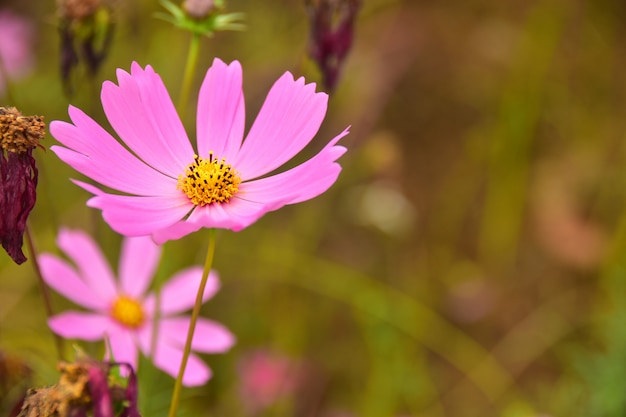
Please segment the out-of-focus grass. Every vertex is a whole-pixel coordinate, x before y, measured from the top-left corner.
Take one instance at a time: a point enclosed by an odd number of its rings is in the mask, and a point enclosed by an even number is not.
[[[453,3],[366,0],[356,25],[355,42],[337,91],[331,97],[327,119],[307,155],[350,123],[353,132],[343,141],[350,151],[340,160],[344,169],[337,184],[320,198],[269,214],[244,232],[219,232],[215,266],[223,282],[221,292],[203,308],[203,314],[227,325],[239,339],[230,354],[205,356],[215,375],[206,387],[186,390],[183,407],[187,415],[362,416],[622,416],[626,409],[622,388],[625,379],[624,276],[620,221],[624,212],[626,176],[623,52],[625,34],[621,24],[626,8],[616,0],[593,2],[548,0],[506,3],[475,0]],[[153,18],[157,2],[117,2],[116,35],[110,55],[95,81],[79,78],[75,97],[64,97],[57,72],[58,50],[52,3],[32,0],[7,4],[36,20],[39,31],[36,67],[31,75],[13,85],[15,104],[24,112],[67,121],[67,104],[79,106],[106,126],[97,93],[101,81],[115,78],[115,67],[128,69],[132,60],[155,66],[177,101],[188,36]],[[249,126],[272,82],[287,69],[312,81],[320,77],[305,56],[307,28],[303,3],[231,1],[229,10],[246,12],[247,32],[223,33],[203,42],[196,88],[214,56],[242,61]],[[54,382],[56,355],[31,265],[15,266],[4,256],[0,260],[0,349],[22,358],[34,369],[33,386]],[[103,223],[99,213],[85,207],[86,194],[67,180],[80,176],[59,162],[52,152],[35,151],[41,172],[38,204],[30,219],[38,249],[56,252],[54,240],[59,225],[86,229],[98,238],[114,265],[117,261],[120,239]],[[240,359],[259,348],[293,359],[306,369],[295,391],[264,411],[251,412],[241,392]],[[166,415],[172,381],[144,360],[140,364],[141,399],[146,417]],[[167,243],[158,279],[204,259],[206,232]],[[57,312],[72,306],[57,295],[52,300]],[[195,114],[185,114],[185,125],[193,138]],[[92,356],[101,354],[102,346],[82,344]]]

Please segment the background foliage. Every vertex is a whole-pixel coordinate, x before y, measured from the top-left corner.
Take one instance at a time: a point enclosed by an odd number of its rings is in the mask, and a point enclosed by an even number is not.
[[[222,289],[202,313],[227,325],[239,339],[230,353],[205,357],[215,376],[205,387],[186,390],[183,406],[188,415],[333,416],[623,416],[626,412],[626,245],[623,220],[626,176],[624,44],[626,8],[619,0],[561,0],[432,2],[424,0],[364,0],[355,28],[354,44],[320,133],[306,153],[310,154],[350,123],[353,132],[342,141],[350,150],[340,161],[344,169],[337,184],[320,198],[269,214],[244,232],[219,231],[215,266],[222,278]],[[132,60],[155,67],[176,100],[190,36],[153,16],[163,10],[156,1],[116,1],[112,5],[115,31],[110,53],[93,81],[81,69],[74,76],[75,94],[69,98],[62,88],[55,4],[50,0],[21,0],[0,4],[32,19],[37,28],[34,71],[11,85],[14,102],[0,103],[17,106],[24,114],[43,114],[47,120],[67,120],[67,104],[78,106],[107,126],[98,98],[101,81],[115,78],[115,68],[129,69]],[[214,57],[242,61],[249,126],[272,82],[287,69],[312,81],[321,79],[313,62],[306,56],[308,25],[304,2],[293,0],[229,0],[228,10],[245,12],[246,32],[224,32],[203,41],[195,90]],[[54,382],[56,357],[31,262],[18,267],[6,255],[0,258],[0,350],[27,363],[32,372],[25,385],[37,386]],[[38,250],[56,252],[55,236],[60,225],[85,229],[98,238],[112,262],[117,262],[120,238],[108,229],[98,212],[85,207],[87,194],[67,180],[79,175],[61,163],[51,151],[35,151],[41,173],[37,206],[29,218]],[[251,394],[241,388],[250,355],[256,352],[288,359],[294,365],[282,380],[295,379],[294,387],[271,405],[254,408]],[[140,368],[142,408],[146,417],[165,414],[173,381],[143,361]],[[201,232],[167,244],[159,275],[163,279],[182,267],[203,262],[207,234]],[[195,116],[191,110],[184,121],[192,138]],[[56,295],[53,306],[57,312],[71,305]],[[101,346],[81,344],[93,356],[101,355]],[[55,140],[48,135],[43,143],[48,148]]]

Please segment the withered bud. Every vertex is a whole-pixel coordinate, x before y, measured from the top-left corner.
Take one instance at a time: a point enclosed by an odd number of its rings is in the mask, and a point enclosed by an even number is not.
[[[198,19],[204,19],[212,12],[216,9],[216,5],[214,0],[185,0],[182,5],[183,10],[191,17]]]
[[[74,71],[81,64],[86,67],[88,76],[95,77],[109,51],[113,38],[113,15],[106,0],[57,0],[58,13],[59,19],[58,26],[60,37],[60,68],[63,85],[67,94],[72,95],[75,89],[73,84],[72,75]]]
[[[361,6],[361,0],[305,0],[311,26],[309,40],[309,55],[319,66],[323,79],[323,83],[328,90],[333,91],[337,85],[344,61],[352,45],[354,26],[357,14]]]
[[[41,116],[23,116],[17,109],[0,107],[0,144],[2,151],[0,158],[0,241],[3,247],[18,265],[27,260],[22,251],[23,237],[26,225],[27,218],[36,201],[36,189],[38,178],[38,173],[32,153],[33,148],[41,147],[39,141],[45,136],[45,125]]]
[[[58,0],[57,2],[59,14],[63,17],[73,20],[82,20],[94,14],[101,5],[102,1],[100,0]]]

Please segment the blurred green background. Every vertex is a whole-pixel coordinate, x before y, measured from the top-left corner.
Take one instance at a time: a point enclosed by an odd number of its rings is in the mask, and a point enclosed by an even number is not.
[[[239,339],[227,354],[204,356],[215,376],[205,387],[185,390],[182,416],[430,416],[437,417],[626,416],[626,146],[626,75],[626,4],[617,0],[565,0],[436,2],[424,0],[364,0],[355,24],[354,41],[321,130],[303,156],[310,155],[350,124],[352,133],[341,141],[350,150],[339,160],[344,169],[337,183],[319,198],[271,213],[243,232],[219,231],[215,264],[223,289],[203,307],[203,315],[225,324]],[[65,95],[59,72],[60,51],[55,3],[51,0],[0,1],[0,5],[32,20],[36,30],[33,71],[10,83],[12,98],[0,97],[0,105],[15,105],[25,114],[42,114],[46,120],[68,120],[67,105],[74,104],[107,126],[98,98],[101,81],[115,78],[115,68],[129,69],[132,61],[154,66],[177,102],[190,35],[153,16],[164,9],[154,0],[110,2],[115,30],[110,52],[97,75],[91,80],[81,66],[73,73],[74,95]],[[273,82],[286,70],[319,82],[320,72],[307,54],[309,28],[304,0],[228,1],[228,11],[245,13],[245,32],[223,32],[203,41],[193,92],[214,58],[242,61],[248,127]],[[30,377],[15,386],[41,386],[56,381],[56,356],[31,261],[19,266],[0,256],[0,350],[32,368]],[[63,164],[49,151],[35,150],[40,173],[37,204],[29,219],[37,250],[57,253],[55,238],[59,226],[85,229],[97,238],[115,266],[121,240],[85,202],[89,195],[68,181],[81,176]],[[204,231],[167,244],[159,275],[162,280],[183,267],[203,263],[208,233]],[[143,361],[140,370],[143,416],[165,416],[173,381]],[[55,312],[73,307],[55,293],[53,301]],[[195,112],[190,110],[183,121],[193,138]],[[101,354],[101,345],[79,344],[93,355]],[[255,385],[254,372],[275,378]],[[56,142],[48,135],[43,144],[48,147]]]

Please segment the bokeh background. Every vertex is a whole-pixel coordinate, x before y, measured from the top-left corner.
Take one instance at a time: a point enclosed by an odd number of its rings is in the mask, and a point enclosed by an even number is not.
[[[203,356],[215,374],[207,386],[185,390],[181,416],[428,416],[439,417],[626,416],[626,149],[624,142],[626,131],[626,4],[617,0],[565,0],[435,2],[426,0],[364,0],[354,25],[354,39],[319,134],[300,158],[312,154],[348,125],[352,125],[339,181],[321,197],[269,214],[243,232],[219,231],[215,265],[222,279],[222,290],[202,308],[203,315],[225,324],[239,339],[228,354]],[[23,112],[66,121],[70,102],[107,126],[98,98],[101,82],[115,77],[115,68],[129,69],[131,61],[153,65],[177,100],[190,36],[154,16],[165,9],[155,0],[109,2],[115,29],[110,50],[98,73],[90,78],[82,65],[72,73],[73,95],[61,83],[58,15],[53,0],[1,1],[0,6],[30,20],[33,30],[32,67],[10,82],[10,94],[0,95],[0,105],[15,105]],[[245,32],[222,32],[203,42],[193,92],[215,56],[243,64],[248,127],[273,82],[286,70],[320,83],[321,72],[307,54],[310,28],[304,0],[227,1],[228,11],[245,13]],[[18,267],[5,255],[0,256],[0,348],[5,362],[0,371],[1,413],[6,413],[19,389],[55,383],[57,357],[31,261]],[[115,266],[121,240],[85,202],[89,195],[68,181],[80,177],[48,151],[35,150],[40,173],[37,204],[29,219],[37,250],[57,253],[55,238],[59,226],[84,229],[97,238]],[[143,360],[139,368],[143,416],[166,416],[173,381]],[[204,231],[167,244],[159,273],[162,278],[181,268],[203,262],[208,234]],[[55,293],[52,304],[57,312],[73,306]],[[78,344],[92,356],[102,355],[102,345]],[[184,123],[193,138],[195,112],[189,111]],[[48,134],[43,144],[48,147],[56,142]]]

